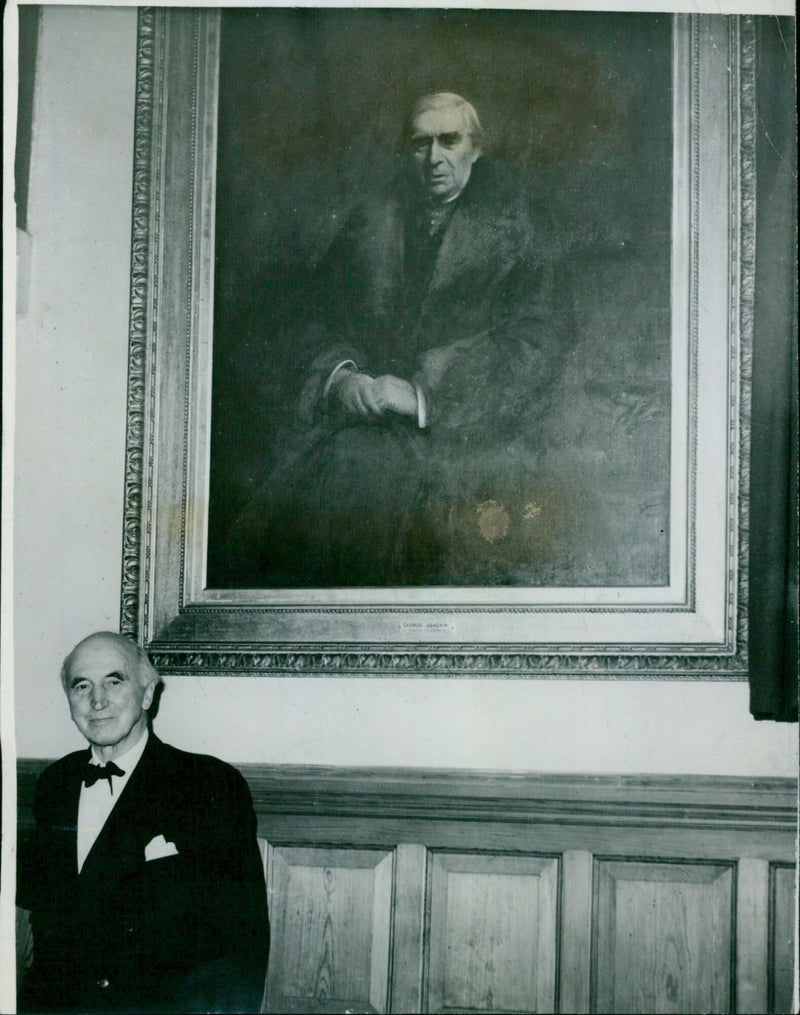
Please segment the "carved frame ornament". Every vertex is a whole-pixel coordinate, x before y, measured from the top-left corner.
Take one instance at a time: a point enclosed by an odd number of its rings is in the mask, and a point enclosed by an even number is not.
[[[676,15],[673,20],[673,214],[672,218],[673,482],[676,486],[670,544],[682,548],[671,564],[670,585],[656,589],[216,590],[205,587],[213,298],[216,119],[220,40],[220,11],[144,8],[139,15],[134,153],[131,288],[121,607],[121,630],[138,638],[163,673],[434,677],[747,679],[749,429],[755,261],[755,37],[752,17]]]

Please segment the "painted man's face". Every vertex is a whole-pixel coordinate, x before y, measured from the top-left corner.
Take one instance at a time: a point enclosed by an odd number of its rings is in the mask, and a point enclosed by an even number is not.
[[[430,198],[439,203],[444,203],[454,198],[462,191],[468,180],[473,165],[481,153],[466,129],[464,109],[458,106],[445,106],[440,108],[425,110],[414,119],[412,126],[412,149],[414,161],[422,184]]]

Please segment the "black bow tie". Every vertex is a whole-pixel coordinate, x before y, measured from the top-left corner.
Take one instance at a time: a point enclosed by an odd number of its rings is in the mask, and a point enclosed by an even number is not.
[[[87,788],[93,786],[98,780],[107,779],[109,782],[109,787],[112,788],[112,784],[111,780],[112,776],[124,776],[125,772],[118,767],[115,763],[110,762],[103,766],[91,763],[87,764],[83,778],[84,784]]]

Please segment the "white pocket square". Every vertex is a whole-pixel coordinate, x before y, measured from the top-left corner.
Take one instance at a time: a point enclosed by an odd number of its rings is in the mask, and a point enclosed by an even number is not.
[[[145,860],[149,861],[178,854],[178,850],[174,842],[167,842],[162,833],[152,839],[145,847]]]

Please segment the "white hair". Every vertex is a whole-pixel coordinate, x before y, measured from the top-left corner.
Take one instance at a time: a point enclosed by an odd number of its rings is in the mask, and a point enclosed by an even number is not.
[[[151,663],[145,651],[131,639],[115,632],[101,631],[88,636],[76,645],[64,660],[61,669],[61,681],[65,691],[68,691],[68,682],[73,658],[78,651],[85,646],[95,641],[104,641],[112,644],[122,652],[128,661],[130,668],[126,675],[136,677],[140,684],[144,687],[159,683],[163,680]]]
[[[409,135],[414,121],[425,112],[445,108],[453,108],[463,111],[466,132],[470,135],[475,145],[480,145],[483,138],[483,131],[476,111],[471,103],[456,93],[448,92],[438,92],[425,95],[416,101],[408,121]]]

